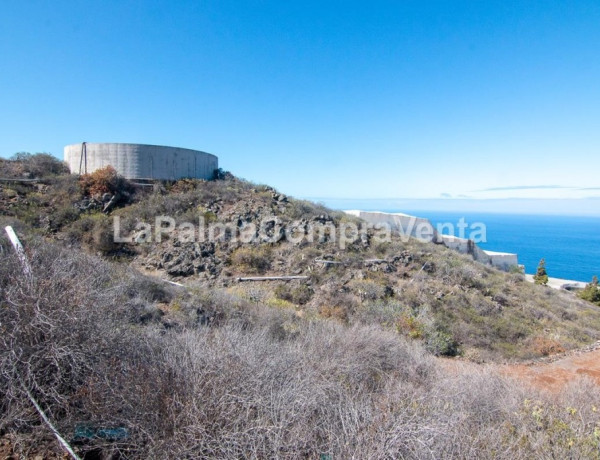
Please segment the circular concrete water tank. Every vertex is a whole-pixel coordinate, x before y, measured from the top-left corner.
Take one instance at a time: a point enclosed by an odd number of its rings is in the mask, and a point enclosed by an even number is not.
[[[67,163],[72,173],[79,174],[90,173],[110,165],[115,168],[118,173],[128,179],[151,179],[174,180],[184,178],[212,179],[215,171],[218,167],[218,158],[214,155],[205,152],[182,148],[152,145],[119,143],[80,143],[65,146],[64,151],[64,159]]]

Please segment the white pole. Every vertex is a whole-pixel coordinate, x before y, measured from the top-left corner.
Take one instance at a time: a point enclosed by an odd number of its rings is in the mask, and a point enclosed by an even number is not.
[[[81,460],[79,457],[50,421],[42,409],[22,381],[21,384],[31,402],[32,403],[42,419],[48,426],[61,445],[69,454],[74,460]],[[23,267],[23,271],[26,276],[31,277],[32,274],[31,267],[24,251],[23,247],[14,230],[11,226],[6,226],[5,230],[12,244]]]
[[[48,418],[42,409],[22,381],[21,380],[21,384],[29,399],[42,419],[47,425],[57,439],[60,444],[69,454],[74,460],[82,460],[74,451],[67,441],[63,438],[55,427]]]
[[[25,275],[29,277],[32,276],[32,272],[31,267],[25,253],[24,249],[14,230],[11,226],[6,226],[5,230],[12,244],[23,267],[23,271]]]

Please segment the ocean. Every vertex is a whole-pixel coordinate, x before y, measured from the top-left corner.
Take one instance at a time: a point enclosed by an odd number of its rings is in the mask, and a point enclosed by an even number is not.
[[[550,277],[589,282],[594,275],[600,276],[600,217],[587,217],[540,215],[443,212],[414,210],[399,210],[389,209],[384,212],[400,212],[430,219],[433,224],[450,223],[457,227],[460,218],[464,217],[465,223],[472,226],[478,222],[486,225],[486,242],[477,243],[481,248],[492,251],[517,253],[520,263],[524,265],[526,273],[534,274],[541,259],[545,259],[547,272]]]

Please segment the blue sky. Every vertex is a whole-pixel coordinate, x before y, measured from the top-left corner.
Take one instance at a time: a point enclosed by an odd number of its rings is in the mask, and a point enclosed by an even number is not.
[[[63,145],[79,142],[129,142],[181,146],[218,154],[221,166],[241,177],[272,185],[293,196],[328,199],[379,198],[489,200],[512,198],[579,199],[581,206],[594,210],[600,193],[600,2],[446,1],[199,1],[1,1],[0,8],[0,155],[7,157],[19,151],[45,151],[61,157]]]

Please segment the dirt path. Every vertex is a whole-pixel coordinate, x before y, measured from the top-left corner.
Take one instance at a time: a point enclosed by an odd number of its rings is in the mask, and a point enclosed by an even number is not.
[[[592,351],[571,354],[550,363],[539,363],[527,365],[509,365],[501,366],[500,371],[506,375],[512,376],[532,385],[537,388],[555,392],[559,391],[572,381],[581,376],[587,376],[600,385],[600,348]]]
[[[536,388],[556,393],[560,391],[573,381],[583,376],[587,376],[600,386],[600,341],[583,348],[570,351],[560,355],[552,356],[535,361],[517,364],[478,364],[464,360],[441,359],[440,364],[447,370],[451,372],[463,372],[471,370],[474,372],[485,369],[507,376],[512,377]]]

